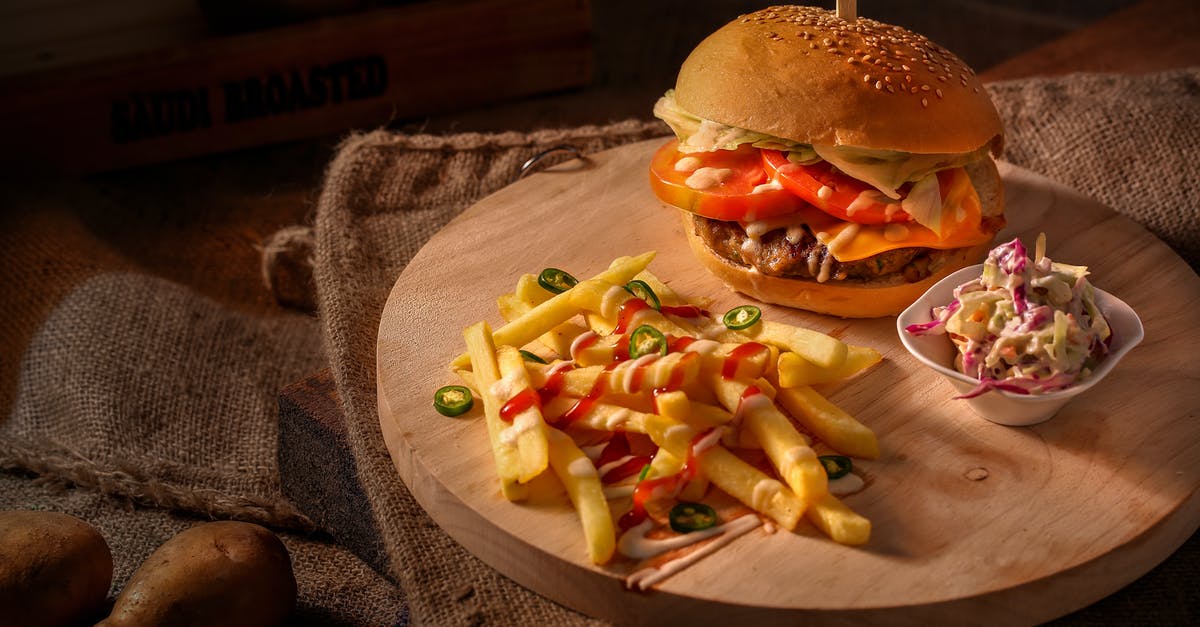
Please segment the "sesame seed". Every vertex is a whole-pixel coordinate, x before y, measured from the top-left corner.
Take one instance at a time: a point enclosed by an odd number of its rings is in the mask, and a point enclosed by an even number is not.
[[[910,66],[909,66],[905,64],[905,65],[900,66],[906,71],[910,71],[911,70]]]
[[[905,81],[908,82],[912,82],[912,76],[910,75],[906,75],[905,77]]]
[[[944,97],[943,96],[943,92],[940,88],[935,90],[935,93],[939,99]]]
[[[871,81],[871,77],[870,74],[864,74],[863,77],[864,82],[869,82]]]
[[[925,84],[922,84],[919,88],[923,91],[929,91],[930,89],[929,85]]]
[[[927,98],[922,98],[921,101],[922,106],[927,108],[928,106],[928,102]]]
[[[910,93],[915,94],[919,91],[918,87],[914,86],[910,88]]]
[[[895,93],[895,90],[892,85],[888,84],[890,85],[886,85],[886,88],[889,93]]]
[[[874,85],[877,90],[878,90],[882,89],[883,85],[882,81],[876,81]]]

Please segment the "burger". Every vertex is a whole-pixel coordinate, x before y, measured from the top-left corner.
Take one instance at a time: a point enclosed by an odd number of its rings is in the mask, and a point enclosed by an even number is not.
[[[780,5],[742,16],[703,39],[682,64],[675,86],[656,102],[654,112],[677,136],[655,152],[650,169],[651,186],[659,200],[680,210],[687,241],[700,263],[734,289],[762,301],[843,317],[877,317],[898,314],[940,278],[982,259],[1004,222],[1002,186],[994,160],[1003,147],[1003,129],[998,113],[971,69],[945,48],[910,30],[863,18],[847,20],[826,9]]]

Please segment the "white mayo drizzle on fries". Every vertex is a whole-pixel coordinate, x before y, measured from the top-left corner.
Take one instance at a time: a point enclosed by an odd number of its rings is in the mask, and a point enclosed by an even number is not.
[[[615,319],[618,313],[616,308],[623,302],[623,298],[628,295],[622,286],[612,285],[605,293],[601,301],[600,313],[605,317],[609,319]]]
[[[716,540],[681,558],[671,561],[656,568],[647,568],[634,572],[626,578],[626,587],[644,590],[662,581],[728,544],[738,537],[762,525],[755,515],[747,515],[709,529],[719,530],[720,536]],[[695,539],[695,541],[707,539],[716,533]],[[686,538],[699,533],[694,532],[682,537]]]
[[[627,455],[607,463],[597,468],[598,474],[602,477],[608,472],[635,458],[633,455]]]
[[[692,446],[692,454],[698,456],[702,454],[710,448],[718,444],[726,431],[725,427],[718,427],[708,432],[704,437],[696,441]]]
[[[618,431],[622,427],[628,423],[632,415],[632,411],[622,407],[614,411],[606,418],[605,427],[610,431]]]
[[[568,471],[572,476],[579,477],[589,477],[601,474],[588,458],[582,457],[575,460],[569,464]]]
[[[754,486],[751,506],[756,510],[760,511],[766,509],[769,503],[784,487],[779,481],[768,478],[764,478],[759,480]]]
[[[714,354],[720,347],[720,343],[710,339],[699,339],[686,347],[684,352],[693,352],[705,356]]]

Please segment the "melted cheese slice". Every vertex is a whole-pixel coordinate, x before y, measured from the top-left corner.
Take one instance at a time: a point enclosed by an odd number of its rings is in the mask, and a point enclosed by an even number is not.
[[[791,216],[752,225],[758,232],[805,223],[836,260],[844,262],[859,260],[892,250],[911,247],[946,249],[968,247],[990,241],[993,234],[983,231],[980,200],[966,172],[960,167],[938,172],[942,202],[940,235],[914,221],[881,225],[869,225],[846,222],[813,208]]]

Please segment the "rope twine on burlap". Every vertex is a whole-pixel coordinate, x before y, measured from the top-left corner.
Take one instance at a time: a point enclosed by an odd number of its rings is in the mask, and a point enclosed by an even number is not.
[[[145,507],[187,512],[214,520],[237,520],[256,523],[276,529],[309,534],[318,530],[316,524],[284,498],[272,499],[248,495],[235,495],[212,489],[191,487],[162,481],[148,475],[131,462],[122,462],[113,467],[105,467],[75,451],[66,450],[61,454],[47,454],[45,449],[35,449],[0,443],[0,470],[29,472],[37,475],[36,481],[49,485],[83,487]]]

